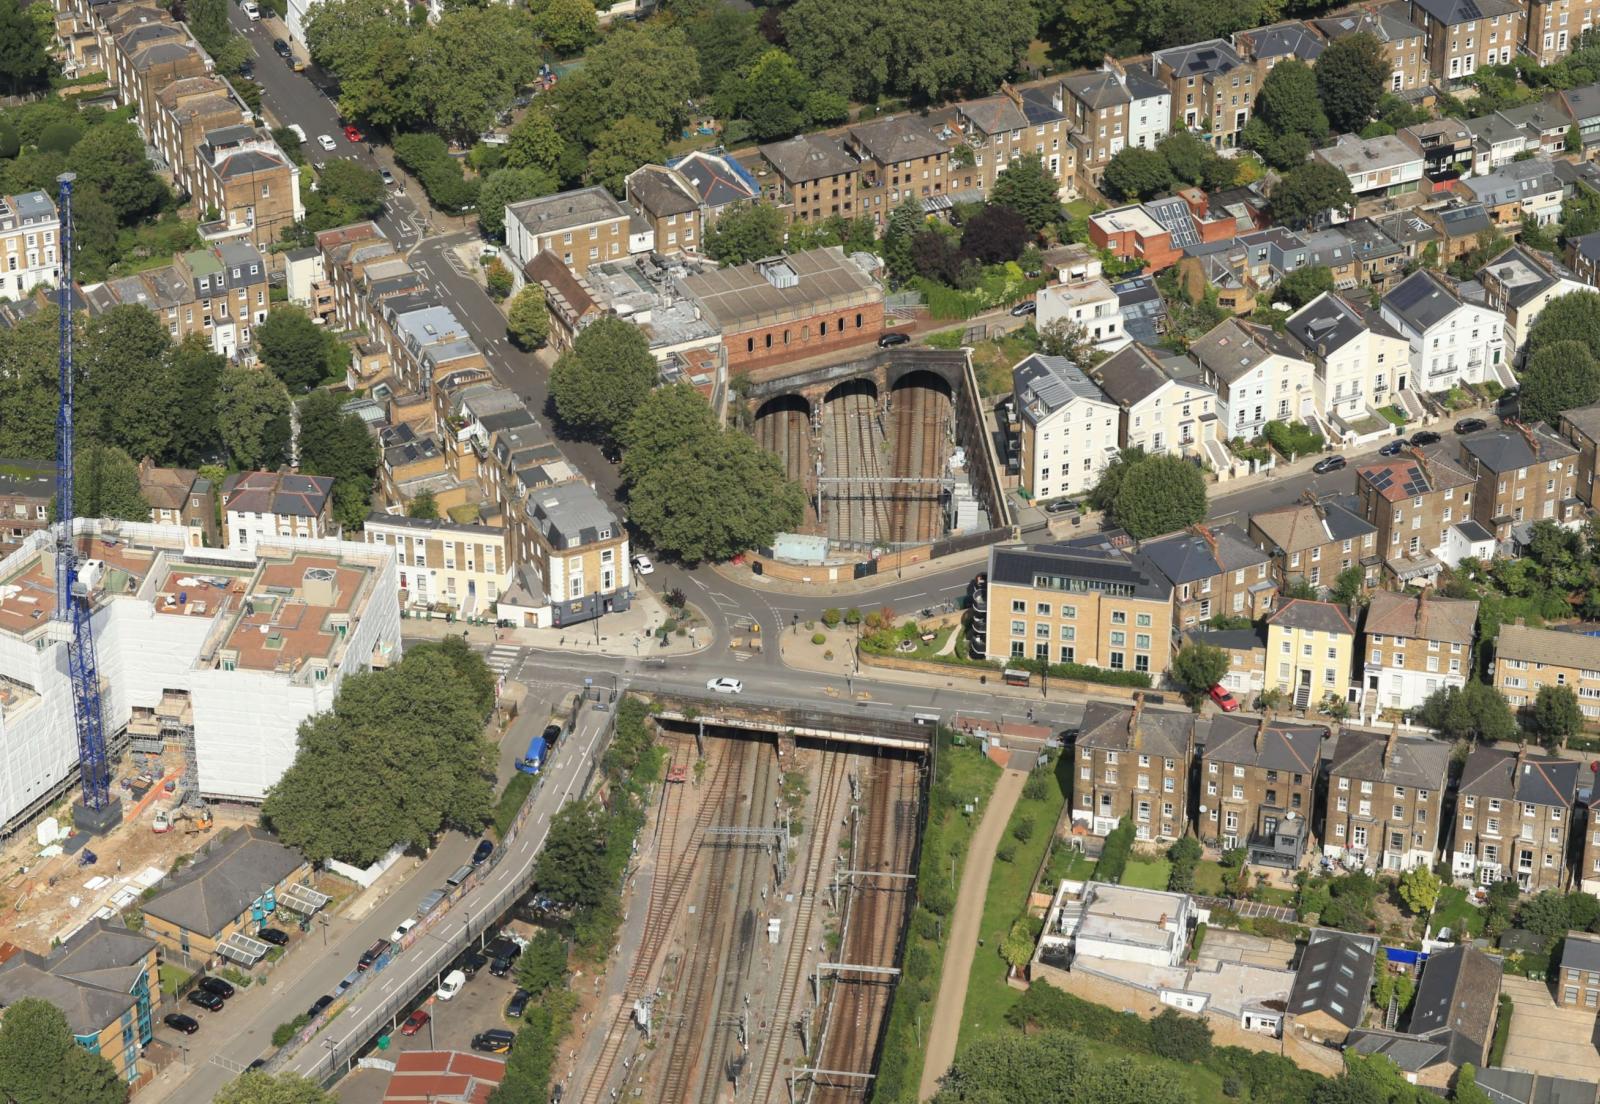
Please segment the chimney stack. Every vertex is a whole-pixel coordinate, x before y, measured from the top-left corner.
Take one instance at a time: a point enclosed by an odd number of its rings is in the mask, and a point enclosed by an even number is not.
[[[1255,737],[1255,749],[1259,757],[1263,750],[1265,734],[1273,719],[1272,710],[1264,710]]]
[[[1142,746],[1142,736],[1140,724],[1144,702],[1143,694],[1134,696],[1134,703],[1128,724],[1129,742],[1130,749],[1137,750]]]
[[[1382,763],[1383,769],[1388,770],[1393,768],[1399,738],[1398,731],[1398,720],[1392,724],[1390,733],[1386,739]]]

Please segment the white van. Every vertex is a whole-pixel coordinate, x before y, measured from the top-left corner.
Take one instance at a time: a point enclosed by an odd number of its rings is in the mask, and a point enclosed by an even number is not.
[[[295,135],[298,141],[303,145],[307,140],[307,136],[305,130],[298,124],[292,123],[286,128]]]
[[[461,991],[467,979],[463,971],[455,969],[445,976],[440,986],[435,993],[435,998],[441,1001],[449,1001]]]

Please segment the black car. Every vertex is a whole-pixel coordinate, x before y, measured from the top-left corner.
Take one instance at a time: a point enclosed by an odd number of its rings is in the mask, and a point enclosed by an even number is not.
[[[190,1003],[214,1012],[222,1010],[224,1006],[223,998],[205,989],[198,988],[186,994],[186,1000]]]
[[[895,346],[907,344],[911,341],[910,335],[902,332],[892,332],[881,335],[878,339],[877,344],[879,348],[889,348]]]
[[[1015,305],[1009,313],[1013,316],[1019,317],[1036,314],[1037,306],[1036,301],[1032,300],[1026,300]]]
[[[1410,444],[1415,447],[1420,447],[1437,443],[1442,439],[1440,434],[1436,432],[1424,430],[1413,434],[1410,440]]]
[[[290,941],[287,933],[279,929],[268,927],[258,930],[257,937],[262,941],[275,946],[285,946]]]
[[[472,978],[478,971],[488,964],[488,960],[483,954],[476,952],[470,952],[459,961],[458,967],[468,979]]]
[[[519,987],[514,992],[507,1004],[504,1013],[506,1018],[512,1020],[520,1020],[523,1016],[531,997],[529,991]]]
[[[1340,470],[1346,467],[1347,463],[1346,458],[1341,455],[1333,455],[1317,462],[1311,470],[1316,474],[1326,474]]]
[[[275,39],[272,45],[274,50],[281,58],[288,59],[292,57],[292,51],[289,45],[285,40],[279,39]]]
[[[267,1063],[266,1058],[259,1058],[252,1061],[247,1067],[247,1072],[252,1072],[264,1068]]]
[[[223,979],[215,977],[204,977],[198,983],[199,988],[225,1000],[230,999],[235,995],[234,987]]]
[[[508,973],[522,952],[522,945],[513,940],[505,937],[498,937],[487,946],[487,953],[491,958],[490,971],[493,976],[502,977]]]
[[[485,839],[481,839],[475,849],[470,862],[475,866],[480,864],[484,861],[493,853],[494,848],[494,844],[491,840]]]
[[[472,1050],[492,1053],[508,1053],[511,1049],[515,1036],[512,1031],[501,1028],[495,1028],[476,1034],[471,1041]]]
[[[1057,514],[1075,512],[1079,509],[1079,502],[1069,499],[1060,499],[1049,503],[1045,507],[1045,513],[1050,514]]]
[[[547,751],[554,748],[563,734],[562,726],[556,723],[552,723],[547,725],[542,734],[547,746]]]
[[[198,1021],[187,1015],[175,1012],[166,1014],[163,1018],[165,1025],[179,1032],[191,1035],[197,1032],[199,1025]]]
[[[246,78],[253,78],[253,61],[246,59],[239,63],[239,75]]]
[[[1398,455],[1403,452],[1406,447],[1408,442],[1403,438],[1396,438],[1383,445],[1378,451],[1379,456],[1388,457]]]
[[[1478,432],[1487,428],[1487,422],[1480,418],[1464,418],[1455,423],[1454,432],[1458,434],[1466,434]]]
[[[334,997],[327,995],[318,998],[316,1002],[311,1006],[307,1013],[308,1018],[313,1019],[329,1006],[333,1003]]]

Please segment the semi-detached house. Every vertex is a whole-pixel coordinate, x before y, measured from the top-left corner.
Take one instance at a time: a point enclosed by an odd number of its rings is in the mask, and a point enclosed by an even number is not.
[[[1398,373],[1408,364],[1408,343],[1386,322],[1337,293],[1325,292],[1291,315],[1285,323],[1285,334],[1313,368],[1313,402],[1337,430],[1392,402]]]
[[[1503,363],[1505,356],[1504,317],[1497,311],[1462,300],[1445,277],[1424,268],[1400,283],[1383,297],[1381,309],[1382,318],[1408,341],[1409,369],[1396,382],[1396,390],[1410,389],[1432,393],[1447,390],[1461,383],[1480,383],[1493,380],[1509,385],[1513,381]]]
[[[1400,737],[1397,729],[1388,734],[1343,727],[1336,738],[1329,765],[1322,845],[1324,855],[1336,861],[1347,858],[1382,870],[1405,870],[1433,864],[1440,841],[1443,795],[1449,767],[1450,745],[1432,738]]]
[[[1520,350],[1538,316],[1550,302],[1574,291],[1586,290],[1586,285],[1572,272],[1550,256],[1520,245],[1513,245],[1497,256],[1477,272],[1476,278],[1484,289],[1486,304],[1504,314],[1508,346],[1513,356]]]
[[[1479,605],[1478,601],[1432,597],[1425,590],[1415,595],[1391,591],[1374,591],[1365,615],[1363,669],[1367,712],[1375,713],[1378,708],[1408,710],[1419,708],[1431,694],[1445,687],[1461,688],[1472,665],[1472,651]]]
[[[1085,493],[1096,484],[1107,463],[1117,454],[1120,411],[1093,380],[1068,358],[1033,354],[1013,367],[1014,392],[1022,429],[1023,487],[1035,501]]]
[[[1124,448],[1139,447],[1152,454],[1185,455],[1202,450],[1206,441],[1215,439],[1218,420],[1216,391],[1193,380],[1176,378],[1148,347],[1133,342],[1091,370],[1091,376],[1120,411],[1119,446]]]
[[[1484,885],[1513,878],[1524,892],[1565,889],[1568,838],[1584,766],[1577,761],[1544,754],[1530,754],[1524,745],[1519,751],[1478,745],[1469,753],[1460,776],[1451,854],[1452,875]]]
[[[1269,328],[1229,318],[1192,344],[1188,353],[1203,368],[1205,383],[1217,389],[1218,413],[1226,437],[1258,438],[1268,421],[1314,420],[1318,415],[1312,365],[1300,357],[1297,348]]]

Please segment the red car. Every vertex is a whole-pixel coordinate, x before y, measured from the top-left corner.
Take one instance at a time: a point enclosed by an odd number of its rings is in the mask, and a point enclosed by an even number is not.
[[[354,143],[359,143],[364,141],[364,136],[357,127],[351,124],[346,124],[343,128],[344,135],[349,142]]]
[[[1239,710],[1239,704],[1229,691],[1218,683],[1212,687],[1209,693],[1210,698],[1225,712],[1233,712]]]
[[[401,1027],[401,1034],[405,1036],[413,1036],[430,1021],[430,1015],[426,1010],[418,1009],[409,1016]]]

